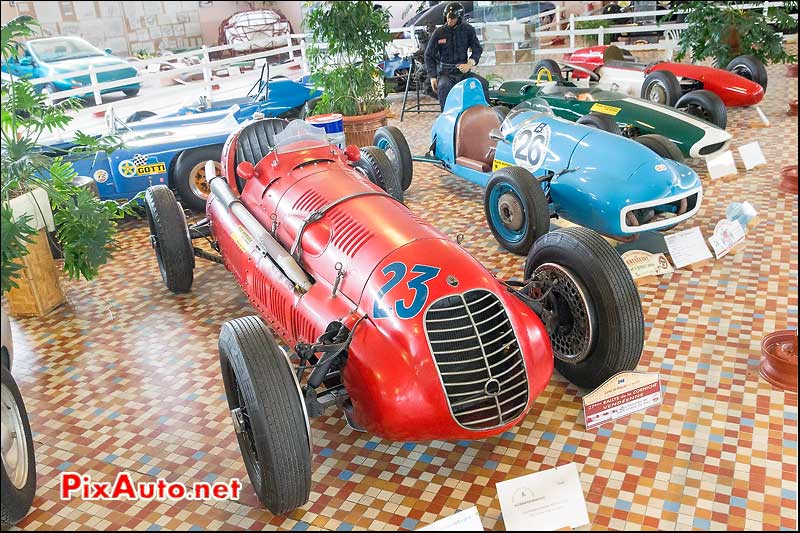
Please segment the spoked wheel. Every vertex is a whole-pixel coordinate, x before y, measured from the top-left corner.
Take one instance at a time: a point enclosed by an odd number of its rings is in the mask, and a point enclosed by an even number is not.
[[[618,372],[635,369],[641,355],[644,339],[643,315],[637,289],[625,264],[616,252],[599,234],[586,228],[570,227],[550,232],[535,243],[526,261],[524,278],[538,282],[531,296],[540,301],[545,309],[544,321],[552,343],[556,369],[571,382],[582,388],[595,388]]]
[[[147,188],[145,199],[145,205],[150,231],[150,240],[155,252],[162,278],[168,289],[175,293],[184,293],[190,291],[193,281],[194,253],[185,216],[181,207],[171,190],[166,185],[157,185]]]
[[[36,487],[36,469],[32,435],[27,414],[19,389],[10,372],[6,367],[2,366],[2,382],[0,388],[0,401],[2,470],[0,474],[0,488],[2,492],[2,498],[0,506],[0,519],[7,524],[16,524],[26,516],[34,498]]]
[[[228,321],[223,325],[219,340],[220,362],[227,399],[240,448],[250,480],[260,501],[274,514],[285,514],[306,503],[310,495],[311,475],[311,440],[310,427],[300,387],[288,359],[281,351],[267,328],[258,317],[250,316]]]
[[[549,231],[550,221],[548,202],[539,182],[526,170],[520,167],[505,167],[493,173],[484,194],[484,207],[486,219],[495,238],[506,250],[516,254],[525,255],[536,240]]]
[[[643,83],[641,90],[641,98],[661,105],[674,106],[682,93],[680,83],[675,75],[671,72],[663,70],[658,70],[648,74]]]

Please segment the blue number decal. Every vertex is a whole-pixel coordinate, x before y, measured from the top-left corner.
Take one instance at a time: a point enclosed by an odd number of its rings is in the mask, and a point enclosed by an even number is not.
[[[392,274],[392,276],[381,288],[377,294],[373,310],[373,318],[385,318],[389,316],[389,312],[380,306],[380,302],[387,293],[399,283],[406,274],[407,270],[406,265],[400,262],[396,262],[388,265],[381,271],[385,275]]]
[[[409,319],[414,317],[421,311],[429,296],[429,291],[426,282],[436,277],[440,271],[439,268],[423,265],[415,265],[410,272],[419,274],[407,282],[407,286],[414,291],[414,297],[410,305],[406,306],[404,300],[398,300],[395,304],[396,312],[399,318],[404,319]]]
[[[406,282],[408,289],[414,292],[412,302],[407,305],[404,299],[396,300],[388,310],[381,306],[381,302],[386,295],[405,278],[407,271],[406,264],[399,262],[395,262],[386,266],[381,272],[385,275],[391,274],[390,279],[380,288],[377,294],[373,309],[373,318],[387,318],[393,309],[400,319],[410,319],[417,315],[423,308],[429,297],[429,289],[426,283],[436,277],[440,273],[440,268],[424,265],[416,265],[411,269],[411,273],[417,274]]]

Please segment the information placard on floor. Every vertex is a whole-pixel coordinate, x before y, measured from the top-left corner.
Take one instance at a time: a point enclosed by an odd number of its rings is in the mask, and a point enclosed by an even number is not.
[[[589,518],[577,468],[574,462],[562,466],[497,483],[498,496],[506,529],[510,531],[540,531],[555,530],[567,527],[576,528],[589,524]]]
[[[472,507],[458,512],[448,517],[439,520],[417,530],[418,531],[484,531],[483,526],[478,511],[476,507]]]
[[[595,390],[583,397],[583,404],[586,429],[592,429],[606,423],[629,415],[635,412],[659,405],[662,401],[659,373],[633,372],[622,372],[613,376]]]
[[[665,241],[675,268],[681,268],[685,266],[707,260],[713,257],[706,243],[699,227],[692,228],[665,236]]]

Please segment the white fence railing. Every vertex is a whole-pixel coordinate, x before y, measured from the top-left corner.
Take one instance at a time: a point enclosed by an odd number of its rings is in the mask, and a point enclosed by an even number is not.
[[[159,56],[127,65],[140,71],[138,76],[103,82],[99,82],[98,77],[99,73],[118,71],[126,67],[119,65],[96,67],[90,65],[88,69],[74,71],[28,80],[34,85],[44,85],[53,81],[89,76],[89,84],[58,92],[56,97],[60,99],[92,93],[96,105],[102,104],[101,92],[108,89],[119,88],[147,81],[159,81],[166,78],[174,78],[181,75],[202,72],[206,91],[211,91],[213,68],[251,60],[265,59],[272,56],[288,54],[291,59],[298,50],[305,58],[305,46],[303,41],[299,44],[294,44],[293,39],[305,37],[302,35],[286,34],[287,46],[215,60],[211,60],[211,54],[236,49],[237,45],[226,45],[210,47],[204,45],[199,49],[180,53]],[[152,64],[161,66],[165,61],[179,60],[195,56],[200,58],[197,63],[184,65],[165,71],[148,72],[147,66]],[[253,41],[251,46],[256,47],[266,44],[271,41]],[[49,94],[50,100],[56,95]]]
[[[206,94],[210,95],[214,68],[250,60],[257,60],[287,53],[292,60],[296,52],[300,51],[300,64],[304,75],[309,73],[306,49],[306,34],[286,34],[286,46],[262,51],[215,60],[211,60],[211,54],[237,49],[236,45],[205,46],[196,50],[154,57],[131,65],[141,71],[136,77],[104,82],[98,82],[98,74],[121,69],[119,65],[96,68],[92,66],[85,70],[71,72],[29,80],[33,85],[43,85],[52,81],[74,78],[88,75],[90,84],[57,93],[58,98],[64,98],[92,93],[96,104],[102,104],[101,91],[148,81],[156,81],[181,75],[202,72]],[[517,40],[491,40],[491,44],[513,44],[513,51],[532,50],[534,56],[541,56],[571,53],[578,49],[577,40],[578,36],[595,35],[599,44],[604,44],[606,37],[622,33],[629,34],[661,32],[673,36],[687,27],[685,23],[673,23],[638,25],[624,25],[586,29],[577,29],[577,23],[585,21],[628,19],[664,16],[668,11],[650,11],[584,16],[569,15],[566,29],[562,29],[564,8],[560,7],[519,20],[502,22],[476,23],[472,25],[477,29],[524,24],[531,24],[538,29],[532,33],[534,43],[543,39],[564,37],[569,40],[569,48],[528,48]],[[666,38],[654,43],[626,45],[629,50],[665,50],[668,60],[672,55],[677,43],[674,38]],[[149,72],[146,66],[198,56],[199,62],[163,71]],[[736,6],[742,9],[763,9],[765,14],[770,7],[784,6],[786,2],[770,1]],[[416,40],[416,30],[424,27],[390,28],[391,33],[404,32]],[[251,46],[265,45],[272,41],[254,41]],[[553,17],[547,24],[538,24],[541,19]]]

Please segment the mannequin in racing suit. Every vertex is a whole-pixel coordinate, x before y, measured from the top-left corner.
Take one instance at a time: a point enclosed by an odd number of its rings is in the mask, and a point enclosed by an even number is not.
[[[432,75],[430,81],[433,89],[437,91],[441,109],[443,110],[447,96],[454,85],[466,78],[471,77],[478,79],[481,83],[488,102],[488,82],[482,77],[471,71],[479,60],[483,50],[473,27],[467,23],[461,21],[465,10],[459,2],[451,2],[446,8],[444,12],[446,24],[436,29],[430,37],[425,52],[425,61],[427,72]]]

